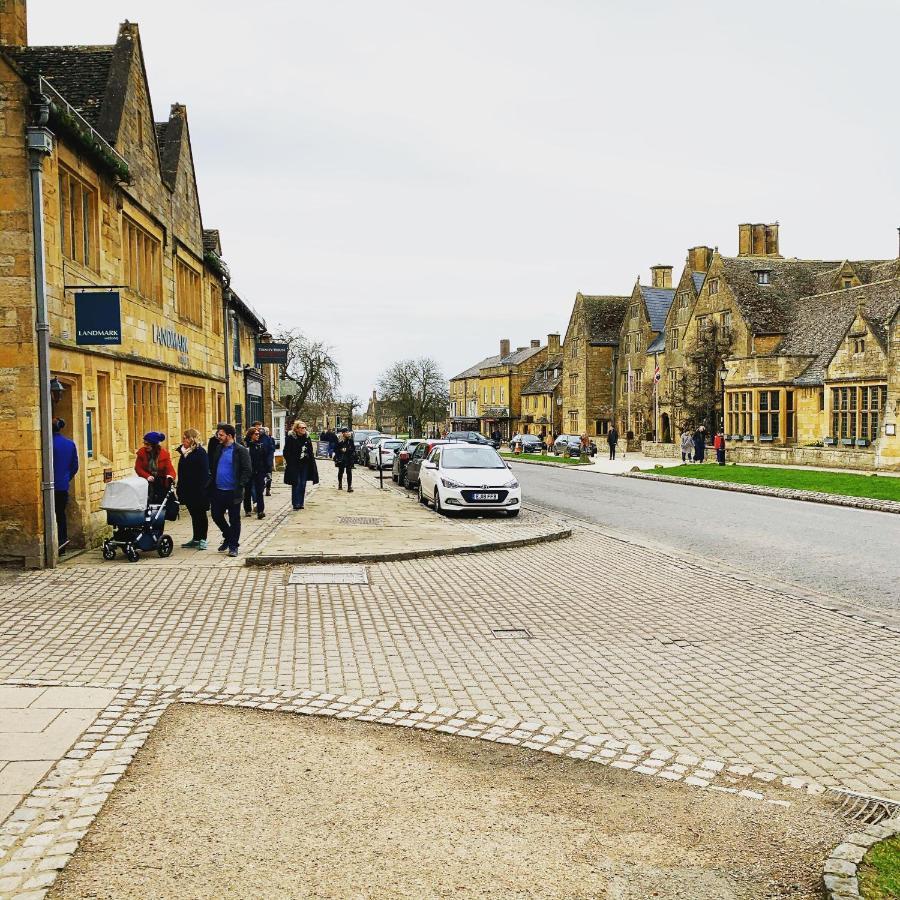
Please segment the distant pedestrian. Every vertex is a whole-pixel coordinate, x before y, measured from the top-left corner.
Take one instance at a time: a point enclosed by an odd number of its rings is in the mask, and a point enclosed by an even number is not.
[[[255,501],[256,505],[257,519],[265,518],[265,482],[267,475],[271,472],[274,460],[274,447],[270,448],[270,442],[263,433],[261,426],[251,426],[245,436],[245,445],[250,455],[251,467],[251,480],[245,488],[243,501],[245,515],[251,515],[251,504]]]
[[[700,463],[704,462],[705,457],[706,439],[705,426],[701,425],[693,434],[694,463]]]
[[[609,448],[609,460],[616,460],[616,450],[619,439],[619,434],[614,424],[607,433],[607,441]]]
[[[63,553],[68,542],[67,521],[67,506],[69,498],[70,483],[79,469],[79,464],[77,448],[73,441],[61,433],[66,424],[63,419],[58,418],[53,421],[53,437],[52,441],[55,514],[57,527],[58,553]]]
[[[715,435],[714,442],[714,448],[716,453],[716,457],[718,465],[725,466],[725,457],[726,447],[725,438],[723,430],[721,430]]]
[[[171,484],[176,479],[176,473],[169,453],[161,444],[166,438],[165,434],[153,430],[144,435],[144,444],[137,452],[135,464],[135,472],[141,477],[145,478],[149,484],[149,503],[159,504],[163,502]]]
[[[276,443],[267,427],[262,426],[261,431],[267,440],[270,448],[271,456],[271,465],[265,479],[265,496],[271,496],[272,474],[274,470],[275,461],[274,458],[276,447]]]
[[[319,439],[326,442],[328,447],[328,457],[333,459],[336,444],[338,439],[335,431],[329,428],[328,427],[321,435]]]
[[[236,430],[230,423],[221,423],[217,430],[217,443],[210,458],[210,487],[211,517],[222,532],[223,540],[218,552],[227,552],[230,557],[237,557],[239,548],[241,532],[241,504],[245,488],[251,477],[251,465],[249,451],[235,440]]]
[[[319,480],[313,445],[307,431],[307,424],[300,420],[295,420],[285,441],[284,453],[285,467],[284,482],[292,487],[292,505],[294,510],[304,509],[306,488],[309,482],[316,484]]]
[[[341,431],[336,447],[334,457],[334,463],[337,469],[338,483],[338,490],[342,490],[342,482],[344,474],[346,473],[348,493],[353,492],[352,483],[352,474],[355,457],[355,446],[352,433],[349,428],[344,427]]]
[[[681,434],[681,450],[682,462],[691,463],[693,458],[694,441],[691,431],[686,427]]]
[[[179,501],[187,507],[192,522],[192,538],[181,547],[207,550],[210,470],[208,453],[200,442],[200,433],[194,429],[188,429],[183,433],[182,444],[175,450],[179,454],[177,474],[177,493]]]

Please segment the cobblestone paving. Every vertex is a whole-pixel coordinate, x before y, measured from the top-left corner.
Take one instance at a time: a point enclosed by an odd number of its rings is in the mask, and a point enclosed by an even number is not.
[[[50,680],[89,685],[152,681],[199,688],[209,684],[253,688],[300,689],[428,702],[537,721],[723,760],[900,798],[900,703],[900,635],[824,610],[698,564],[582,529],[569,541],[467,557],[450,557],[372,565],[369,585],[288,586],[286,569],[159,565],[68,566],[53,573],[24,574],[0,584],[0,680]],[[528,628],[531,640],[496,639],[491,628]]]

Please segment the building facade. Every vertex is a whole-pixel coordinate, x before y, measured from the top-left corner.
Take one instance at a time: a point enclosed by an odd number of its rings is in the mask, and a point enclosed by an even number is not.
[[[0,305],[3,318],[0,347],[4,377],[0,383],[0,415],[6,420],[0,450],[15,456],[19,478],[0,487],[0,558],[32,566],[54,565],[48,532],[56,527],[42,512],[42,496],[53,473],[43,473],[41,449],[48,429],[41,416],[37,318],[42,293],[46,297],[53,418],[65,420],[64,431],[78,446],[81,468],[70,488],[67,519],[72,546],[95,546],[106,524],[98,505],[106,482],[133,472],[134,455],[146,431],[163,431],[173,447],[186,427],[194,427],[207,437],[217,421],[232,420],[241,427],[254,418],[262,419],[262,373],[254,367],[254,344],[265,323],[232,290],[217,235],[202,228],[185,106],[173,105],[167,122],[154,122],[137,25],[123,24],[114,45],[87,47],[28,47],[24,0],[9,0],[0,7]],[[76,305],[80,316],[92,315],[116,293],[119,299],[120,342],[84,344],[87,329],[76,329]],[[28,150],[28,141],[40,141],[40,150]]]

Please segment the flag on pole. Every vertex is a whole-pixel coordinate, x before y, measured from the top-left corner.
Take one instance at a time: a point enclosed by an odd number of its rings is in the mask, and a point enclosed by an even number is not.
[[[654,381],[659,383],[661,376],[660,367],[658,362],[655,367],[654,376]]]

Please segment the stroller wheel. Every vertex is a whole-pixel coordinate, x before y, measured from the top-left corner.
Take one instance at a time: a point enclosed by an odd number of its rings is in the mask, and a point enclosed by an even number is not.
[[[140,559],[140,555],[136,548],[131,544],[127,544],[125,548],[125,554],[127,558],[130,562],[136,562]]]
[[[116,548],[107,541],[104,541],[102,549],[102,555],[105,560],[114,560],[116,553]]]
[[[163,535],[160,539],[157,549],[157,553],[161,558],[165,558],[171,555],[174,545],[172,538],[168,535]]]

